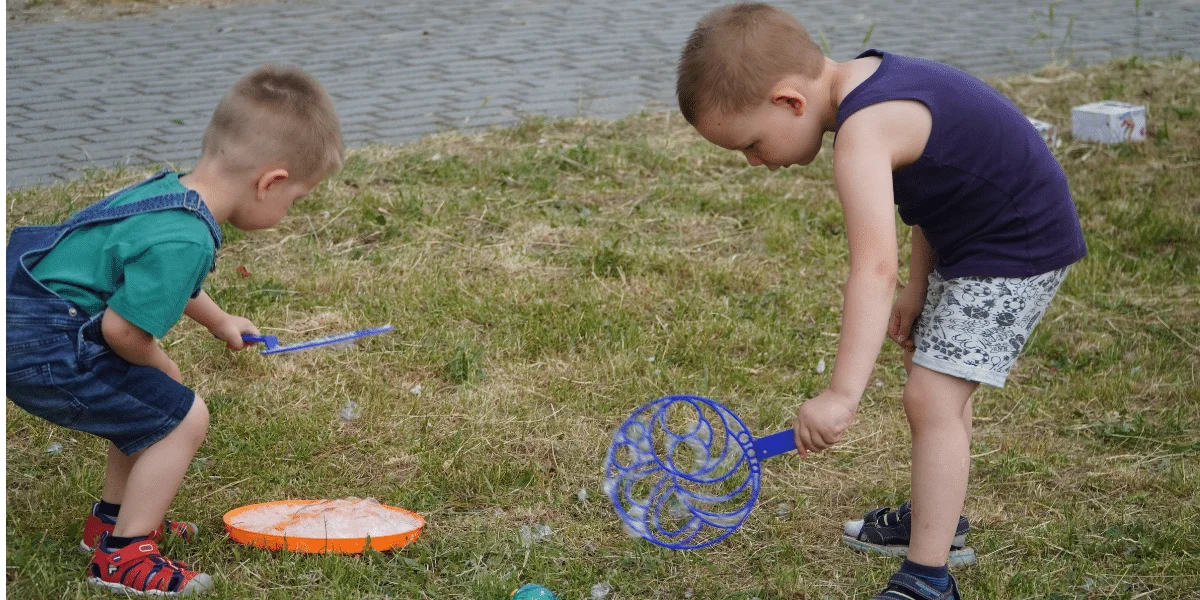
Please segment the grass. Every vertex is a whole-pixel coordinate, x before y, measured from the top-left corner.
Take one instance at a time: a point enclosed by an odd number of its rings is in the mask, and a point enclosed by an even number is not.
[[[196,324],[184,321],[162,342],[213,412],[211,429],[171,514],[200,524],[204,535],[194,546],[169,545],[170,552],[216,577],[218,598],[503,598],[522,582],[542,582],[567,599],[587,598],[594,583],[608,581],[614,598],[824,599],[869,597],[898,563],[856,554],[839,545],[840,522],[908,495],[908,436],[900,402],[903,375],[896,347],[886,347],[846,443],[805,462],[791,455],[767,462],[759,506],[739,532],[713,548],[681,554],[626,538],[600,490],[600,467],[611,432],[636,405],[665,393],[696,392],[724,400],[762,435],[785,428],[799,403],[828,384],[814,366],[835,356],[846,251],[827,150],[813,166],[775,172],[748,169],[739,155],[708,146],[673,113],[639,115],[617,123],[537,120],[479,135],[444,134],[408,146],[364,148],[273,231],[229,234],[208,290],[219,303],[287,340],[391,321],[398,329],[355,350],[272,357],[227,352]],[[1135,59],[1077,71],[1056,69],[996,83],[1030,115],[1069,129],[1069,107],[1120,89],[1119,99],[1149,104],[1152,142],[1112,147],[1067,142],[1056,152],[1070,178],[1092,254],[1072,272],[1005,388],[979,391],[971,489],[967,504],[980,564],[956,575],[974,598],[1182,598],[1200,588],[1200,443],[1200,309],[1194,295],[1200,287],[1200,121],[1195,116],[1200,62]],[[83,583],[85,559],[75,552],[85,509],[100,491],[103,443],[41,422],[8,405],[7,593],[20,598],[104,598]],[[358,557],[282,555],[234,545],[222,538],[221,514],[236,506],[264,500],[352,495],[415,509],[429,521],[420,541],[401,552]],[[8,193],[8,226],[56,221],[144,172],[100,170],[72,183]],[[541,524],[554,532],[527,550],[519,543],[519,528]],[[363,409],[361,419],[342,423],[336,414],[351,399]]]

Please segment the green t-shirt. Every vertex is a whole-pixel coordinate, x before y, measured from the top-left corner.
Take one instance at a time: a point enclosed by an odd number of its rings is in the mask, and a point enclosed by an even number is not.
[[[110,306],[125,319],[157,338],[162,338],[181,318],[187,302],[196,292],[209,272],[215,255],[215,242],[205,221],[183,209],[155,211],[77,229],[64,237],[31,270],[32,276],[64,299],[73,303],[90,316],[100,313]],[[178,173],[171,173],[163,178],[138,185],[125,192],[113,205],[121,205],[164,194],[186,192],[187,188],[180,183]]]

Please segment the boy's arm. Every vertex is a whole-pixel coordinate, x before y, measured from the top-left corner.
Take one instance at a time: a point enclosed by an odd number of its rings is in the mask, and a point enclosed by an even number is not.
[[[890,111],[879,105],[862,110],[848,119],[839,132],[833,161],[835,182],[844,210],[850,260],[850,273],[845,287],[839,345],[829,388],[801,406],[795,425],[797,441],[802,455],[812,450],[822,450],[839,441],[853,418],[872,371],[887,332],[898,267],[892,172],[905,153],[898,147],[907,142],[890,130]]]
[[[844,210],[850,262],[849,278],[845,287],[839,346],[830,388],[839,394],[853,400],[855,407],[866,386],[883,342],[898,271],[898,256],[892,182],[892,159],[870,127],[843,128],[834,158],[835,182]]]
[[[927,277],[933,271],[936,261],[936,253],[926,239],[920,226],[914,225],[912,229],[912,248],[910,260],[910,269],[908,285],[918,284],[927,288]]]
[[[926,239],[920,227],[914,225],[912,229],[912,250],[911,254],[909,280],[899,295],[893,307],[888,332],[889,338],[906,350],[915,352],[915,345],[911,338],[912,325],[924,306],[928,287],[928,275],[933,271],[936,261],[936,254]]]
[[[158,368],[167,374],[176,381],[182,383],[180,369],[158,345],[154,337],[150,334],[131,323],[110,307],[107,307],[101,319],[101,332],[107,344],[119,356],[133,364]]]
[[[897,277],[898,261],[890,165],[885,155],[875,151],[865,151],[835,162],[835,178],[845,213],[850,262],[849,276],[845,287],[838,352],[829,388],[839,394],[853,399],[855,406],[866,387],[883,342]],[[845,165],[854,162],[853,172]]]
[[[247,344],[240,339],[243,333],[259,335],[259,330],[252,322],[244,318],[231,315],[224,311],[202,290],[197,297],[190,299],[185,307],[184,314],[205,327],[214,335],[226,343],[228,348],[234,350],[240,350],[246,348]]]
[[[209,297],[205,291],[201,290],[195,298],[189,299],[184,310],[184,314],[201,325],[211,329],[212,326],[222,320],[227,314]]]

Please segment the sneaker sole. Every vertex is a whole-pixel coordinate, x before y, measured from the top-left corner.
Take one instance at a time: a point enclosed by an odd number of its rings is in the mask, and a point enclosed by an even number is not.
[[[201,573],[191,580],[184,589],[177,592],[167,592],[159,590],[139,590],[125,586],[119,583],[109,582],[93,577],[88,578],[89,584],[104,588],[111,592],[119,594],[141,596],[150,596],[171,597],[190,596],[204,593],[212,590],[214,586],[212,579],[207,574]]]
[[[852,549],[862,552],[892,557],[907,557],[909,546],[895,545],[886,546],[868,543],[843,534],[842,539],[844,544]],[[951,550],[948,556],[947,563],[948,567],[963,567],[972,565],[976,563],[976,553],[972,548],[963,546]],[[955,536],[953,544],[958,545],[965,543],[965,536]]]

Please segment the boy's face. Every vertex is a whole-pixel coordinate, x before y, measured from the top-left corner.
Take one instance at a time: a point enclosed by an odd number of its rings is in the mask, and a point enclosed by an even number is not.
[[[248,198],[230,219],[232,225],[243,230],[253,230],[269,228],[278,224],[298,199],[307,195],[321,180],[307,182],[288,177],[285,170],[280,169],[263,174],[256,183],[254,198]]]
[[[794,90],[777,90],[768,101],[733,115],[723,115],[715,111],[700,115],[696,124],[697,131],[710,142],[728,149],[743,152],[751,166],[765,165],[771,171],[796,164],[806,165],[812,162],[820,151],[824,131],[816,111],[812,110],[805,98]]]

